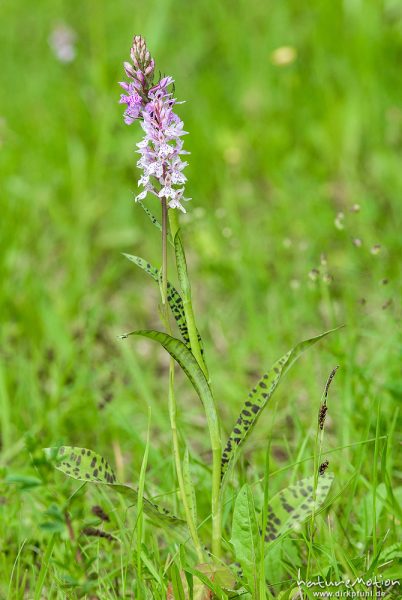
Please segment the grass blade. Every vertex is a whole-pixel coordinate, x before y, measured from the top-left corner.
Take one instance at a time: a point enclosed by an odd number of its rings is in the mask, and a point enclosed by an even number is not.
[[[173,595],[169,597],[175,600],[186,600],[183,584],[180,572],[176,564],[172,563],[170,570],[171,586],[172,586],[171,590]]]
[[[230,435],[222,455],[221,469],[222,485],[223,486],[230,470],[234,465],[242,449],[244,443],[251,433],[257,422],[263,410],[280,382],[282,377],[304,351],[323,338],[340,328],[336,328],[323,333],[317,336],[299,343],[274,363],[270,370],[266,372],[249,394],[247,399],[232,431]]]
[[[184,489],[186,496],[188,505],[193,517],[194,522],[197,523],[197,512],[196,495],[194,486],[191,475],[189,453],[187,447],[184,454],[183,467],[183,471]]]
[[[42,592],[46,576],[55,544],[57,535],[53,534],[48,543],[48,545],[42,561],[39,574],[37,580],[34,593],[34,600],[41,600],[42,596]]]
[[[145,479],[149,452],[150,433],[151,411],[149,407],[148,412],[148,423],[146,445],[141,466],[138,488],[137,499],[137,578],[140,583],[142,580],[142,548],[143,528],[144,496]]]
[[[282,490],[271,499],[268,505],[268,518],[265,536],[265,542],[273,541],[285,533],[292,530],[300,530],[301,525],[314,513],[316,513],[325,500],[334,479],[334,475],[325,473],[318,478],[316,489],[314,491],[314,476],[309,477],[298,481],[297,483]]]

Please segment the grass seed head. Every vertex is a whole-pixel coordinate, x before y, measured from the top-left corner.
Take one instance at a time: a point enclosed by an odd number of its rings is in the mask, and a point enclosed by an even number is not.
[[[110,520],[110,518],[109,517],[99,505],[94,505],[91,510],[92,514],[93,514],[103,521],[105,521],[109,522]]]
[[[329,461],[327,460],[326,460],[320,465],[319,470],[319,475],[322,476],[325,472],[327,469],[329,465]]]

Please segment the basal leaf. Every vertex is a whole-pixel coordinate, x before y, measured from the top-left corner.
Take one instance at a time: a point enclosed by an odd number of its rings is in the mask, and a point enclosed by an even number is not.
[[[179,293],[173,285],[169,282],[167,283],[168,293],[167,299],[183,340],[185,341],[186,346],[190,348],[190,342],[183,304],[183,301]],[[123,254],[126,258],[137,265],[149,275],[158,283],[160,278],[160,273],[158,269],[140,257],[124,253]],[[201,351],[203,354],[203,348],[200,334],[197,331],[198,339],[201,347]]]
[[[291,530],[300,530],[301,525],[312,515],[313,511],[316,512],[326,499],[334,478],[333,474],[324,473],[323,475],[318,477],[316,489],[314,493],[314,477],[305,478],[290,486],[282,490],[271,499],[268,505],[268,514],[267,525],[265,533],[265,541],[269,542],[274,540],[285,533]]]
[[[258,566],[261,558],[259,529],[254,504],[253,496],[249,486],[246,483],[241,489],[236,498],[233,517],[231,542],[234,547],[237,561],[239,562],[248,581],[254,597],[258,598]]]
[[[209,385],[198,363],[191,352],[183,342],[165,333],[153,330],[139,330],[125,334],[120,337],[125,338],[131,335],[142,336],[159,342],[169,353],[181,367],[189,379],[203,404],[208,422],[211,438],[212,448],[213,452],[221,452],[219,425],[215,404]]]
[[[320,335],[304,341],[298,344],[279,359],[263,376],[257,383],[249,394],[247,399],[233,429],[230,435],[222,455],[221,474],[222,480],[225,479],[231,467],[233,467],[239,455],[243,445],[255,426],[259,417],[278,385],[282,377],[304,351],[305,350],[326,336],[339,328],[327,331]]]
[[[138,492],[133,488],[126,484],[122,484],[116,481],[116,477],[108,462],[103,457],[89,449],[76,447],[63,446],[59,448],[48,448],[44,450],[50,458],[54,461],[56,469],[62,472],[66,475],[76,480],[91,483],[107,485],[115,491],[125,496],[135,505],[138,499]],[[164,526],[185,527],[185,522],[173,515],[166,509],[162,509],[145,498],[143,498],[143,509],[147,516],[160,525]]]

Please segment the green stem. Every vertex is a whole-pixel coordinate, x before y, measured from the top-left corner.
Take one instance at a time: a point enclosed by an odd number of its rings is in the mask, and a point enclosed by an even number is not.
[[[376,436],[374,446],[373,478],[373,496],[372,500],[373,520],[372,540],[373,548],[373,557],[376,557],[377,553],[377,494],[378,472],[378,462],[379,446],[378,439],[379,441],[380,423],[380,403],[378,399],[377,403],[376,422]]]
[[[212,525],[212,552],[217,559],[221,557],[222,512],[221,477],[221,460],[222,448],[218,415],[214,402],[207,412],[207,419],[211,442],[212,456],[212,496],[211,503]],[[194,316],[191,297],[191,289],[188,276],[184,249],[180,235],[176,210],[170,210],[169,215],[171,234],[175,244],[176,263],[183,301],[183,305],[190,342],[191,351],[209,383],[209,374],[203,358]]]
[[[187,501],[187,496],[185,492],[185,487],[182,469],[176,417],[177,413],[177,408],[174,390],[174,359],[171,357],[169,368],[169,412],[172,435],[174,459],[179,488],[186,518],[187,524],[197,552],[198,559],[202,562],[204,558],[195,522]],[[161,288],[163,320],[170,336],[171,332],[167,299],[167,249],[168,227],[168,209],[166,199],[162,198],[162,284]]]
[[[141,466],[138,491],[137,510],[137,568],[138,596],[142,598],[144,593],[142,585],[142,550],[143,528],[143,499],[145,482],[145,478],[148,460],[150,432],[151,410],[149,407],[148,412],[148,423],[146,445]]]
[[[185,513],[187,524],[197,552],[198,559],[202,562],[204,559],[203,553],[196,525],[194,521],[192,513],[188,504],[180,456],[180,452],[177,428],[176,413],[177,407],[174,392],[174,367],[170,369],[169,386],[169,412],[172,435],[176,472],[180,491]],[[174,365],[174,360],[171,358],[171,367]]]
[[[222,524],[222,512],[220,488],[221,480],[221,444],[218,448],[212,448],[213,455],[212,484],[212,501],[211,505],[212,517],[212,552],[215,557],[219,559],[222,553],[221,546]]]
[[[313,467],[314,471],[313,496],[314,503],[316,499],[316,492],[318,484],[319,468],[322,458],[322,454],[324,431],[324,427],[320,428],[319,418],[317,420],[316,433],[315,437],[314,450]],[[313,552],[314,531],[315,513],[315,508],[313,503],[313,508],[310,523],[310,534],[308,546],[308,555],[306,573],[306,580],[308,580]],[[325,393],[321,397],[320,407],[327,403],[327,399]]]
[[[164,311],[164,316],[168,324],[169,322],[169,316],[167,306],[167,242],[168,230],[167,215],[168,209],[166,199],[162,198],[161,203],[162,201],[162,303]]]

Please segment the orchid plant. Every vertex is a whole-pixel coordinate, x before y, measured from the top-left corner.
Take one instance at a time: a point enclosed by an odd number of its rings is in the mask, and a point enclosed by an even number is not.
[[[138,184],[141,190],[135,198],[161,233],[162,261],[159,269],[140,257],[126,254],[127,258],[155,280],[160,289],[163,331],[140,330],[125,334],[120,337],[141,336],[158,342],[170,355],[169,378],[167,399],[172,436],[172,446],[179,493],[183,509],[182,515],[176,516],[145,498],[142,472],[138,489],[117,481],[113,470],[105,459],[91,450],[67,446],[47,450],[55,461],[56,468],[74,479],[107,486],[132,500],[154,525],[163,528],[169,537],[186,546],[187,551],[194,556],[194,565],[210,564],[210,571],[194,570],[200,580],[219,597],[240,594],[255,598],[265,598],[264,554],[269,546],[288,533],[297,530],[322,509],[333,479],[326,469],[327,464],[315,464],[314,473],[270,498],[267,474],[264,485],[263,510],[256,511],[252,487],[246,484],[237,492],[234,467],[259,418],[285,374],[302,353],[334,330],[328,331],[299,343],[275,362],[256,383],[248,395],[228,439],[223,443],[221,421],[205,356],[203,341],[197,328],[179,219],[180,212],[186,212],[185,186],[187,181],[184,171],[188,163],[184,159],[189,153],[183,148],[184,124],[176,112],[179,103],[173,96],[173,77],[163,76],[155,83],[155,63],[142,36],[135,36],[131,50],[131,62],[123,63],[128,80],[120,84],[124,91],[119,101],[125,106],[124,120],[127,125],[139,124],[143,131],[143,138],[137,145],[139,157],[137,165],[141,172]],[[210,515],[204,515],[204,522],[210,518],[209,534],[201,537],[188,449],[183,450],[176,419],[175,373],[176,363],[186,375],[200,399],[205,412],[212,455],[210,495]],[[229,488],[235,495],[232,517],[231,537],[226,537],[231,525],[222,516]],[[172,247],[180,290],[176,289],[168,279],[168,251]],[[143,202],[150,196],[156,198],[161,214],[161,223]],[[174,585],[184,590],[189,585],[178,575]],[[322,430],[326,409],[321,407],[318,429]],[[231,571],[228,565],[237,562],[241,568],[241,576],[238,567]],[[174,320],[181,338],[174,335]],[[139,562],[137,577],[141,576],[141,566]]]

